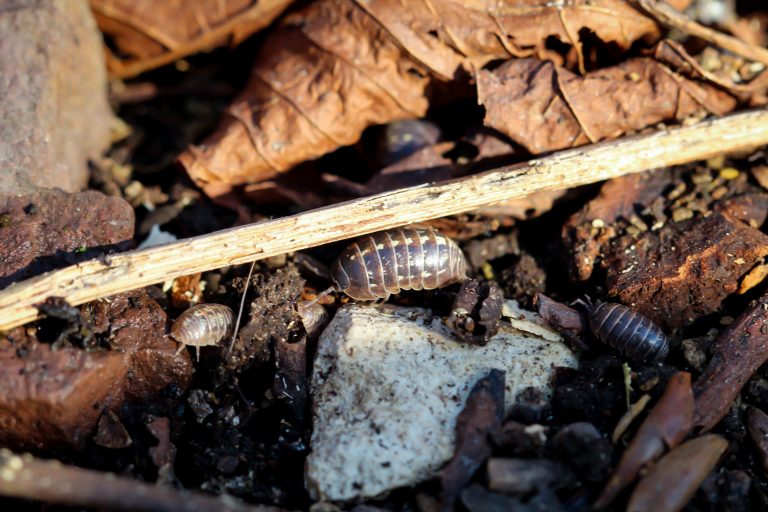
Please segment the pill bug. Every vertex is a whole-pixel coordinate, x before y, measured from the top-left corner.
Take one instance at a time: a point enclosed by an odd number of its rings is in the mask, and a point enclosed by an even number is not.
[[[304,327],[308,337],[312,339],[316,338],[329,320],[329,315],[322,305],[313,301],[298,301],[296,305]]]
[[[234,324],[233,312],[229,307],[219,304],[200,304],[189,308],[179,315],[172,327],[170,336],[181,344],[180,350],[187,345],[196,346],[197,360],[199,360],[199,350],[201,346],[217,345],[231,332]]]
[[[589,314],[589,323],[592,333],[600,340],[627,357],[635,361],[647,363],[659,361],[663,361],[669,353],[669,344],[666,336],[660,327],[644,315],[628,307],[621,304],[598,301],[593,304],[588,300],[577,301],[586,306]]]
[[[465,280],[467,272],[467,262],[462,252],[453,240],[430,229],[399,229],[368,235],[349,245],[341,254],[332,267],[331,274],[336,289],[357,300],[369,300],[384,299],[403,290],[430,290]]]

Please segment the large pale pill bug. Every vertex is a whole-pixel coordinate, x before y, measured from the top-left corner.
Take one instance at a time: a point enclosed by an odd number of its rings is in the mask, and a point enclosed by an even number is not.
[[[431,290],[465,280],[467,276],[467,262],[463,253],[452,239],[429,229],[399,229],[376,233],[363,237],[348,246],[341,254],[332,266],[331,273],[336,289],[357,300],[369,300],[384,299],[403,290]]]
[[[608,303],[599,301],[595,303],[579,301],[587,307],[589,315],[589,323],[591,331],[597,338],[628,358],[638,362],[647,363],[662,361],[666,358],[669,352],[669,344],[666,336],[662,329],[646,316],[624,305],[615,303]]]
[[[201,346],[208,346],[217,345],[227,336],[232,333],[234,325],[234,316],[232,311],[229,307],[219,304],[199,304],[186,310],[177,318],[172,327],[170,337],[181,344],[180,350],[186,345],[196,346],[197,359],[199,360],[199,351]]]

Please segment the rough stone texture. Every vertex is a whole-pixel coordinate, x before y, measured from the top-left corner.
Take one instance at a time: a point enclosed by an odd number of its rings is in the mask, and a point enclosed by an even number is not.
[[[68,191],[76,191],[85,187],[88,177],[87,160],[107,148],[110,142],[110,130],[113,117],[107,99],[105,66],[101,37],[91,14],[87,0],[16,0],[4,3],[0,12],[0,134],[0,195],[14,193],[31,193],[35,187],[56,187]]]
[[[114,245],[133,239],[134,213],[129,204],[119,198],[108,197],[96,191],[89,191],[71,194],[58,190],[39,189],[34,193],[27,195],[0,195],[0,289],[11,283],[55,268],[93,258],[111,249],[124,248]]]
[[[164,336],[166,317],[160,306],[142,291],[123,294],[85,306],[83,315],[96,334],[107,338],[112,349],[88,351],[70,346],[54,349],[52,345],[27,337],[22,329],[16,329],[0,340],[0,443],[6,446],[45,448],[68,445],[81,448],[105,410],[117,411],[124,401],[144,402],[157,401],[163,390],[173,385],[184,390],[192,375],[192,365],[187,351],[176,353],[177,344]]]
[[[431,477],[453,454],[457,418],[474,384],[492,369],[505,370],[505,408],[509,410],[521,390],[531,387],[550,393],[550,380],[555,366],[576,366],[576,359],[565,346],[503,325],[498,334],[481,347],[459,343],[439,318],[424,310],[416,309],[349,305],[340,309],[319,340],[312,380],[314,403],[314,428],[311,453],[307,461],[307,484],[314,496],[335,500],[378,495],[395,487],[409,485]]]
[[[684,325],[702,316],[718,310],[723,300],[738,289],[741,278],[768,254],[768,236],[759,231],[727,215],[715,213],[708,216],[677,223],[668,223],[658,232],[646,232],[636,241],[628,235],[614,241],[605,262],[608,293],[659,323],[668,327]]]

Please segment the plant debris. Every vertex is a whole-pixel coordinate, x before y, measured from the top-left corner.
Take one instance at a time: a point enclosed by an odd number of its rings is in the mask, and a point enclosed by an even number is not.
[[[443,471],[442,479],[441,509],[451,510],[457,497],[456,493],[468,484],[473,475],[491,454],[490,433],[499,428],[504,412],[504,371],[492,370],[487,376],[477,382],[467,398],[466,405],[456,419],[456,452]]]
[[[658,458],[666,449],[675,448],[688,434],[692,430],[693,396],[690,385],[690,373],[680,372],[671,378],[664,393],[640,427],[624,453],[618,466],[595,504],[596,507],[604,507],[613,501],[620,491],[633,481],[644,466]]]
[[[63,331],[70,333],[68,339],[58,339],[56,347],[43,340],[49,336],[43,328],[34,336],[10,334],[0,339],[0,356],[3,360],[0,399],[0,418],[2,441],[6,446],[27,447],[54,447],[70,445],[81,448],[106,409],[117,413],[125,402],[149,403],[160,400],[170,387],[182,391],[188,384],[193,370],[187,353],[178,353],[174,342],[164,336],[166,316],[158,304],[141,291],[113,296],[109,302],[99,301],[83,307],[83,312],[64,315],[65,321],[78,327]],[[97,347],[83,348],[69,344],[69,339],[80,340],[88,331],[100,341]],[[53,336],[59,336],[57,325],[52,325]]]
[[[712,471],[727,448],[729,443],[720,436],[708,434],[682,444],[660,459],[650,471],[641,479],[629,500],[627,510],[638,512],[650,511],[659,512],[673,512],[683,509],[708,474]]]
[[[625,51],[637,39],[658,37],[658,25],[623,0],[600,0],[598,6],[606,15],[591,17],[593,9],[584,7],[581,1],[565,7],[531,5],[505,12],[488,5],[469,6],[448,0],[406,9],[397,3],[385,1],[358,3],[347,0],[320,0],[289,16],[269,35],[256,59],[249,85],[230,107],[227,118],[203,146],[191,148],[179,158],[191,177],[213,198],[229,192],[233,185],[265,181],[303,161],[312,159],[339,147],[355,143],[367,126],[423,116],[429,104],[430,84],[455,79],[492,60],[533,55],[565,60],[546,46],[550,36],[571,47],[583,67],[583,47],[572,36],[583,29],[593,31],[598,39]],[[677,0],[675,4],[686,6],[687,0]],[[367,44],[346,44],[350,41],[363,41]]]
[[[134,76],[145,71],[158,67],[195,52],[223,44],[236,45],[253,33],[269,25],[293,0],[252,1],[226,0],[214,6],[202,0],[195,0],[176,3],[172,2],[160,4],[151,1],[117,0],[91,0],[91,6],[99,26],[111,39],[117,51],[109,50],[107,56],[107,63],[110,73],[123,78]]]
[[[499,287],[493,282],[479,282],[475,280],[470,280],[462,284],[456,297],[446,324],[456,335],[463,339],[477,343],[484,343],[497,333],[502,314],[503,296]]]
[[[722,115],[736,107],[736,99],[714,86],[689,80],[649,57],[628,60],[616,66],[591,72],[584,76],[579,76],[550,62],[533,59],[513,59],[492,71],[479,71],[478,76],[478,98],[486,109],[485,124],[497,129],[534,154],[586,144],[617,137],[631,131],[636,131],[660,122],[674,119],[680,121],[702,109]],[[643,102],[643,108],[634,105],[635,100]]]
[[[763,295],[734,322],[721,333],[713,346],[711,359],[694,386],[694,392],[696,396],[696,410],[693,424],[708,431],[726,415],[734,400],[742,388],[757,370],[768,358],[768,295]]]

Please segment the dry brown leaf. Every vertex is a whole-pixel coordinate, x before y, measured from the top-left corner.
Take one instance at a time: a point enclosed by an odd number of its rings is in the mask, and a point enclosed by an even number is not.
[[[550,62],[543,62],[536,59],[518,59],[509,61],[493,71],[480,71],[477,76],[479,101],[486,107],[485,124],[501,131],[534,154],[616,138],[628,132],[639,130],[663,121],[680,120],[700,111],[721,115],[734,109],[738,100],[714,86],[685,78],[664,65],[650,58],[634,58],[615,66],[579,76]]]
[[[554,39],[570,46],[580,56],[579,33],[587,30],[618,50],[626,50],[636,40],[656,38],[659,34],[658,26],[623,0],[575,0],[564,5],[536,0],[458,2],[449,0],[434,0],[428,3],[406,3],[384,0],[357,2],[350,0],[320,0],[287,17],[264,44],[254,66],[251,81],[238,99],[233,103],[220,127],[201,147],[188,149],[179,159],[193,179],[213,197],[227,193],[233,186],[267,180],[303,161],[312,159],[339,147],[355,143],[367,126],[423,116],[428,106],[428,87],[433,80],[453,80],[492,60],[535,54],[558,58],[547,46]],[[675,0],[675,7],[685,7],[689,0]]]
[[[179,0],[173,1],[137,0],[90,0],[92,9],[103,32],[112,38],[119,54],[107,49],[108,67],[111,74],[123,78],[133,76],[204,49],[228,43],[235,45],[253,33],[269,25],[294,0]]]

